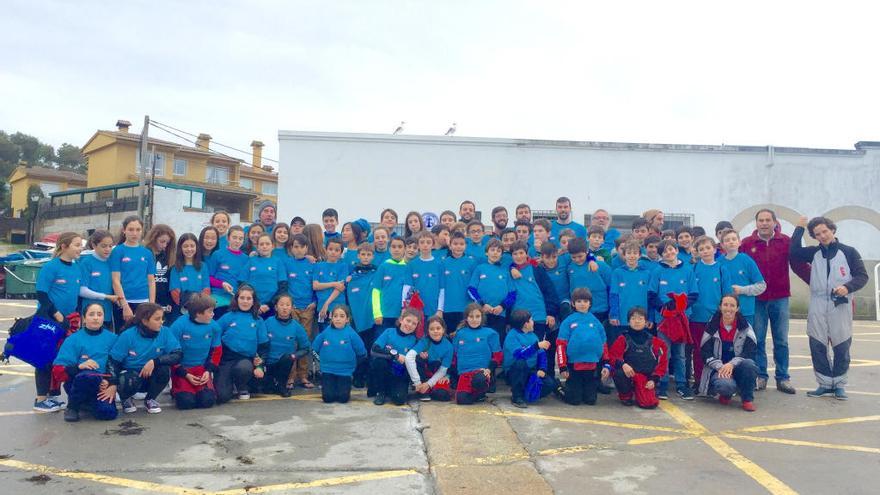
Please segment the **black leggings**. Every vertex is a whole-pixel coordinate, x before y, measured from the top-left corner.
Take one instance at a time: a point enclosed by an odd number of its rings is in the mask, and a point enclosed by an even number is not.
[[[458,326],[462,321],[464,317],[464,312],[443,312],[443,319],[446,325],[447,329],[447,334],[455,332]]]
[[[343,403],[347,403],[350,398],[352,380],[352,376],[345,376],[326,373],[322,373],[322,398],[323,402],[328,403],[336,402]]]
[[[51,364],[48,368],[35,368],[34,373],[36,393],[37,396],[53,396],[60,395],[60,387],[50,391],[52,378]]]
[[[217,402],[222,404],[232,399],[234,389],[241,393],[249,391],[250,384],[255,375],[253,375],[254,367],[252,361],[248,359],[239,359],[237,360],[221,361],[218,372],[215,378],[214,382],[217,395]]]
[[[280,393],[287,388],[288,379],[295,364],[295,360],[291,358],[291,354],[284,354],[277,362],[267,365],[267,376],[271,379],[270,383],[275,389],[270,391]]]
[[[121,400],[124,401],[140,391],[146,391],[146,399],[152,400],[156,399],[159,395],[168,385],[170,378],[170,366],[159,365],[155,367],[151,375],[147,378],[142,378],[139,373],[139,370],[124,370],[119,374],[118,391]]]
[[[599,370],[585,370],[581,371],[575,370],[571,370],[568,378],[565,383],[564,392],[564,401],[573,405],[585,404],[590,405],[596,405],[599,381],[597,374]]]
[[[501,315],[486,314],[486,326],[487,326],[493,329],[498,333],[499,337],[499,341],[502,346],[506,335],[507,318],[503,312]]]
[[[409,378],[404,369],[402,377],[395,374],[392,368],[393,364],[391,360],[376,358],[371,359],[371,366],[370,383],[374,385],[376,391],[384,395],[397,405],[402,405],[406,402],[409,388]],[[396,363],[402,367],[402,364]]]

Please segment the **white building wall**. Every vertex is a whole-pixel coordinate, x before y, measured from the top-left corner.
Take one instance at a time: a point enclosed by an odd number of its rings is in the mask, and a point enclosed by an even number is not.
[[[506,205],[512,216],[516,204],[526,202],[534,209],[554,209],[556,197],[570,196],[577,220],[601,206],[614,214],[638,214],[650,208],[695,215],[696,224],[712,229],[718,220],[731,219],[750,206],[769,203],[784,206],[811,217],[845,206],[862,206],[876,213],[880,206],[880,148],[868,146],[858,150],[822,150],[756,147],[626,144],[419,136],[405,136],[280,131],[279,219],[286,221],[296,214],[318,224],[323,208],[335,207],[342,221],[363,217],[376,222],[382,208],[392,207],[403,217],[408,210],[441,212],[447,208],[457,212],[460,201],[471,198],[484,213],[484,223],[493,205]],[[875,227],[859,222],[848,222],[841,239],[858,247],[867,259],[880,259],[880,234]]]

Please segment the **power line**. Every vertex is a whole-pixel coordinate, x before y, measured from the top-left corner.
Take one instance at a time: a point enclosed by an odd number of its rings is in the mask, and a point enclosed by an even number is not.
[[[150,120],[150,125],[169,134],[173,135],[189,144],[191,144],[198,148],[198,143],[189,138],[182,136],[179,134],[165,128],[168,124],[159,124],[155,121]],[[236,157],[231,156],[221,152],[209,150],[209,152],[234,160],[241,162],[255,169],[259,168],[248,162]],[[184,131],[177,130],[186,134],[191,134]]]
[[[151,122],[163,125],[168,128],[173,130],[179,132],[189,135],[195,138],[198,138],[198,135],[181,130],[167,124],[153,120]],[[246,154],[250,154],[251,152],[246,151],[212,140],[212,143],[219,146]],[[263,157],[262,160],[267,160],[275,163],[279,163],[278,161],[267,157]]]

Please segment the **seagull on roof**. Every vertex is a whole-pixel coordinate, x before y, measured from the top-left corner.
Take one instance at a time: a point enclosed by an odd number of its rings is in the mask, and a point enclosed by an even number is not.
[[[456,131],[457,124],[454,122],[453,122],[451,127],[446,131],[445,136],[452,136]]]
[[[399,126],[393,131],[393,135],[401,134],[404,129],[403,127],[405,123],[405,121],[401,121]]]

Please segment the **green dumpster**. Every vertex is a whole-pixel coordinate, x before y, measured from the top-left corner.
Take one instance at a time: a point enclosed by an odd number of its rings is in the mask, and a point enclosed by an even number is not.
[[[11,298],[32,298],[36,297],[36,282],[40,269],[51,259],[48,258],[44,259],[33,259],[10,262],[6,263],[3,267],[5,274],[5,285],[6,297]]]

